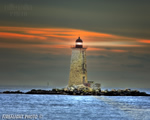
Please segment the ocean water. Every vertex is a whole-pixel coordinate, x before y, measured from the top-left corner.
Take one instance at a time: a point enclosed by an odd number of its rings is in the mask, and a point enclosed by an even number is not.
[[[5,120],[18,120],[35,120],[33,119],[42,120],[150,120],[150,97],[148,96],[81,96],[59,95],[39,95],[19,94],[0,94],[0,120],[4,119]],[[0,91],[2,91],[6,90],[6,88],[1,88]],[[142,89],[149,94],[149,90],[146,90]],[[23,90],[25,91],[30,88],[27,88]],[[11,88],[7,88],[8,91]]]

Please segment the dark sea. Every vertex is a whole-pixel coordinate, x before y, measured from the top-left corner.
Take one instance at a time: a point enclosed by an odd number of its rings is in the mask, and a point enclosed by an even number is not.
[[[0,120],[150,120],[150,97],[148,96],[81,96],[59,95],[40,95],[20,94],[0,94]],[[31,90],[32,88],[39,89],[48,90],[52,88],[46,87],[0,87],[0,92],[7,90],[20,90],[24,92]],[[136,89],[142,91],[143,91],[150,94],[150,89]]]

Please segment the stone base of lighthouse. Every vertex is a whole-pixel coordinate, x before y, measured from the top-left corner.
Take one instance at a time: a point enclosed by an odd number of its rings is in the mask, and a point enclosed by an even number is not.
[[[71,64],[70,67],[70,73],[68,86],[77,85],[78,85],[82,84],[87,83],[87,71],[86,56],[86,48],[72,48]]]

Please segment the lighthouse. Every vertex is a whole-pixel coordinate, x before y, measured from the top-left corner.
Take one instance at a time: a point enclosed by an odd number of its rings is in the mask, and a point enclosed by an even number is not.
[[[87,71],[86,56],[86,48],[83,47],[83,42],[80,38],[79,36],[78,39],[77,39],[74,47],[72,47],[72,52],[71,59],[70,70],[69,81],[68,86],[74,85],[78,85],[87,83]]]

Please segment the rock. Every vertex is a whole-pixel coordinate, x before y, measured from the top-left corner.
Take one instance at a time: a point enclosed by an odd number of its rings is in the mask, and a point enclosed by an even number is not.
[[[23,91],[22,93],[19,89],[18,91],[5,91],[2,93],[9,94],[23,94]]]

